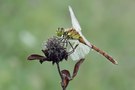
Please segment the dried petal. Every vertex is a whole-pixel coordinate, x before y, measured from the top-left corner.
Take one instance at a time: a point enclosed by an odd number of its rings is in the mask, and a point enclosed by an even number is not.
[[[63,80],[62,78],[61,86],[65,88],[66,88],[69,83],[69,82],[71,79],[70,72],[67,70],[62,70],[61,72],[62,76]]]
[[[29,58],[26,59],[31,60],[41,60],[45,58],[45,57],[37,54],[33,54],[27,57]]]
[[[73,73],[72,78],[73,79],[77,74],[80,66],[83,62],[85,59],[81,59],[75,64]]]
[[[33,54],[29,56],[28,56],[27,60],[40,60],[38,61],[42,64],[44,61],[48,61],[47,58],[46,58],[43,56],[37,54]]]

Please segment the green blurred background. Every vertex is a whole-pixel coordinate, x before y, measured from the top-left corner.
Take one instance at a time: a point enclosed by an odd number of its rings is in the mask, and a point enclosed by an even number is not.
[[[114,65],[106,60],[105,58],[93,51],[87,56],[85,61],[82,65],[78,74],[73,81],[71,81],[67,89],[68,90],[135,90],[135,47],[135,41],[133,40],[135,36],[135,0],[81,0],[46,0],[0,0],[0,90],[61,90],[60,83],[60,79],[55,64],[53,67],[51,63],[43,63],[42,65],[37,61],[27,61],[27,56],[33,53],[42,54],[41,50],[43,41],[45,41],[50,37],[54,35],[57,28],[62,27],[66,28],[71,27],[71,23],[68,9],[68,5],[71,5],[81,25],[83,33],[87,39],[97,46],[101,48],[116,58],[120,65]],[[73,67],[75,62],[69,59],[68,63],[65,61],[60,64],[62,68],[68,69],[72,72]]]

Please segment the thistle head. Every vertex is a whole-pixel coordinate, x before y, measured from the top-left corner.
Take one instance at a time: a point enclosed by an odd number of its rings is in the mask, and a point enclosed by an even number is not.
[[[65,30],[63,29],[65,28],[58,28],[56,32],[57,36],[60,37],[63,35]]]
[[[42,49],[42,51],[44,54],[44,56],[36,54],[33,54],[28,57],[28,60],[39,60],[39,61],[41,64],[45,61],[49,61],[50,62],[51,60],[52,64],[61,62],[62,61],[65,59],[66,61],[68,59],[68,55],[69,55],[66,49],[63,45],[61,41],[61,38],[57,37],[51,37],[53,38],[49,38],[48,41],[46,41],[44,45],[44,49]]]
[[[56,63],[58,63],[64,59],[67,60],[68,56],[68,52],[67,52],[65,47],[63,47],[61,42],[61,38],[55,37],[53,37],[49,39],[48,40],[45,45],[46,49],[42,50],[42,51],[50,62],[51,60],[53,64]]]

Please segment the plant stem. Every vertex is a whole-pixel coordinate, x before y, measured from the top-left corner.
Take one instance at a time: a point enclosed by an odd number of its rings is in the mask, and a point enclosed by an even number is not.
[[[60,68],[59,63],[57,63],[57,68],[60,76],[62,80],[63,80],[63,79]]]
[[[66,90],[65,86],[64,88],[62,84],[63,82],[63,76],[62,76],[60,68],[59,63],[55,63],[57,64],[57,68],[60,76],[61,78],[61,82],[62,80],[61,84],[62,90]]]

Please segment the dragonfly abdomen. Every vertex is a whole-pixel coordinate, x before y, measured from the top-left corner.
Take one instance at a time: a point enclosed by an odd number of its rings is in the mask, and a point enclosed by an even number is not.
[[[105,57],[111,62],[114,64],[118,64],[116,60],[115,60],[108,54],[104,51],[98,48],[94,45],[93,44],[91,48],[98,52]]]
[[[80,42],[88,46],[82,37],[80,37],[79,39],[79,43]],[[89,45],[89,47],[90,47],[90,46]]]

